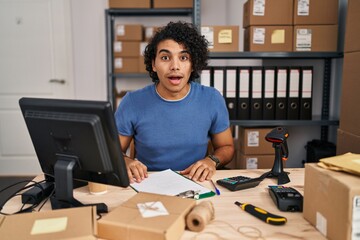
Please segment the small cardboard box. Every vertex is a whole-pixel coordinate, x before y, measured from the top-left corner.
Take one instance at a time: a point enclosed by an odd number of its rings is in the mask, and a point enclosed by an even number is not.
[[[186,199],[173,196],[169,196],[140,192],[102,218],[98,222],[98,236],[102,238],[113,240],[121,239],[124,240],[137,240],[141,239],[154,240],[165,240],[179,239],[186,227],[185,221],[185,217],[195,205],[196,201],[193,199]],[[155,210],[149,209],[144,209],[148,214],[153,213],[158,216],[147,217],[143,217],[144,213],[141,213],[139,209],[146,204],[149,207],[157,205],[156,206]],[[158,215],[162,212],[166,212],[162,208],[162,204],[168,214],[164,215]]]
[[[338,129],[337,132],[337,139],[336,154],[338,155],[348,153],[348,152],[360,154],[360,135],[356,135],[345,131],[341,129]]]
[[[166,0],[153,0],[153,7],[156,8],[193,8],[193,0],[170,0],[172,1]]]
[[[274,154],[275,152],[274,148],[272,147],[272,143],[265,140],[265,136],[274,128],[249,128],[239,127],[239,136],[240,152],[245,155],[255,155]]]
[[[338,10],[339,4],[338,0],[294,0],[294,25],[320,25],[324,24],[325,25],[334,25],[338,24]]]
[[[116,41],[142,41],[144,36],[143,26],[140,24],[116,24],[115,27],[115,33]]]
[[[305,164],[305,171],[304,199],[303,212],[304,218],[317,228],[319,231],[329,239],[335,240],[356,239],[360,234],[359,222],[360,216],[360,178],[356,176],[347,173],[328,170],[319,167],[315,164]]]
[[[293,43],[293,26],[251,26],[246,28],[244,34],[244,51],[251,51],[255,52],[260,51],[264,51],[268,52],[279,51],[291,52]]]
[[[96,239],[97,230],[96,219],[96,207],[81,207],[79,208],[62,209],[58,210],[27,213],[12,215],[0,218],[0,235],[6,239],[10,240],[25,239],[30,240],[34,239],[38,240],[73,239]]]
[[[115,57],[114,60],[114,72],[117,73],[138,73],[139,71],[139,57]]]
[[[352,134],[360,136],[360,124],[359,126],[360,118],[359,109],[360,93],[360,80],[359,82],[360,70],[359,66],[360,60],[360,52],[354,52],[350,53],[345,53],[344,56],[343,70],[342,81],[342,87],[340,115],[340,129],[341,129]]]
[[[238,168],[243,169],[270,169],[272,168],[274,164],[275,156],[274,154],[260,155],[248,155],[240,154],[240,158],[238,160],[238,165],[237,163]],[[285,168],[285,163],[283,160],[283,165]]]
[[[337,51],[338,29],[338,25],[299,25],[294,27],[294,44],[293,51],[311,51],[315,52],[322,51]]]
[[[201,34],[205,36],[209,43],[208,47],[210,52],[235,52],[239,51],[239,26],[202,26],[201,29]]]
[[[249,26],[266,25],[293,25],[293,0],[284,0],[268,1],[264,1],[265,3],[257,1],[252,0],[248,0],[248,1],[244,3],[243,12],[243,27],[245,28]]]
[[[140,43],[142,42],[136,41],[115,41],[114,44],[114,56],[117,57],[136,57],[140,56]]]
[[[109,0],[109,8],[150,8],[151,6],[150,2],[152,1],[150,0]]]
[[[345,39],[344,46],[344,52],[349,52],[360,51],[360,16],[359,11],[360,13],[360,1],[358,0],[348,0],[348,5],[347,9],[346,22]]]

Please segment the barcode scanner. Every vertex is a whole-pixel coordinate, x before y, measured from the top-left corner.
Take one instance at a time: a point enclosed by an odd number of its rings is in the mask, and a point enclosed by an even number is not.
[[[286,184],[286,183],[290,182],[290,180],[288,176],[288,173],[284,172],[283,167],[283,160],[287,160],[288,158],[289,153],[287,143],[287,139],[289,135],[288,131],[286,128],[282,127],[276,127],[265,136],[266,141],[271,142],[273,147],[275,150],[275,157],[273,166],[271,171],[266,174],[266,177],[273,178],[278,178],[278,185]]]

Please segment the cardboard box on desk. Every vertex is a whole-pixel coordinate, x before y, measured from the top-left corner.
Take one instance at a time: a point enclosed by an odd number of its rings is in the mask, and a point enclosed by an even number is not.
[[[305,164],[305,174],[304,197],[303,214],[304,218],[317,228],[322,233],[328,238],[334,240],[355,239],[351,236],[359,236],[360,232],[359,228],[353,228],[353,223],[358,225],[360,206],[360,177],[346,173],[327,170],[319,167],[315,164]]]
[[[0,216],[0,236],[6,239],[25,239],[29,240],[34,239],[38,240],[73,239],[96,239],[95,235],[97,234],[96,215],[96,207],[79,207],[81,208],[60,209],[60,210],[26,213],[25,213],[3,217],[2,220]]]
[[[147,193],[142,193],[140,192],[102,218],[98,222],[98,236],[107,239],[137,240],[141,239],[154,240],[158,240],[179,239],[185,229],[185,217],[190,210],[195,206],[196,202],[194,199],[187,199],[171,196]],[[140,213],[139,206],[147,203],[147,206],[151,205],[147,211],[157,211],[161,210],[161,207],[155,207],[159,210],[151,210],[151,206],[154,206],[154,202],[162,204],[168,213],[167,215],[160,215],[152,217],[143,217],[143,213]]]

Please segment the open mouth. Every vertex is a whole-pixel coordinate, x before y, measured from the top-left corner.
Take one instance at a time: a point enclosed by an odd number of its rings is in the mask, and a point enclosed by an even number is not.
[[[177,85],[181,82],[182,77],[178,76],[171,76],[168,78],[169,80],[172,84]]]

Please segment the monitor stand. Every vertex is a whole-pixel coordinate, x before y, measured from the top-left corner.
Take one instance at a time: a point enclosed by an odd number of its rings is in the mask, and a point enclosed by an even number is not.
[[[51,198],[51,203],[52,209],[70,208],[75,207],[92,206],[96,206],[97,214],[103,213],[107,213],[108,211],[107,205],[103,203],[88,204],[84,204],[80,202],[73,197],[73,171],[74,167],[78,164],[78,159],[76,156],[62,155],[58,155],[54,168],[55,190],[55,194]]]

